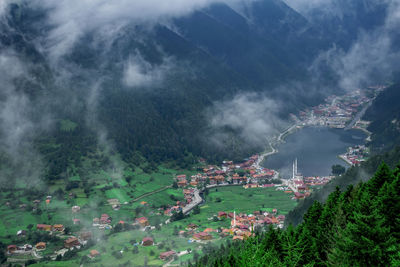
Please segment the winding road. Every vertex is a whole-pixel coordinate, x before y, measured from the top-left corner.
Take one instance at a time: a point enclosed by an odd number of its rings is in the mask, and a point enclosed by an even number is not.
[[[195,189],[194,190],[194,196],[192,202],[184,207],[183,206],[182,213],[186,215],[189,212],[195,207],[203,202],[203,200],[200,196],[200,192],[197,188]]]

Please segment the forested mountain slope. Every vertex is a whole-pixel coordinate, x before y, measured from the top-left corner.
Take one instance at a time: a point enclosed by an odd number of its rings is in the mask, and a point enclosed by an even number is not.
[[[400,104],[398,100],[400,97],[400,84],[396,83],[388,88],[378,96],[372,105],[367,111],[364,118],[372,122],[368,129],[373,133],[371,144],[375,151],[378,152],[390,150],[393,146],[399,144],[400,140]]]
[[[210,126],[210,119],[205,111],[217,101],[234,97],[237,93],[260,91],[289,96],[289,91],[274,92],[275,87],[290,80],[307,80],[306,69],[302,63],[317,51],[302,53],[317,44],[307,41],[310,36],[303,28],[312,28],[303,17],[279,1],[266,1],[260,6],[248,6],[247,16],[239,13],[225,4],[216,4],[167,23],[161,22],[155,24],[129,23],[118,29],[118,33],[109,38],[96,30],[85,32],[70,49],[58,58],[52,58],[52,53],[60,53],[47,38],[56,30],[47,20],[53,11],[39,8],[27,2],[21,1],[9,5],[6,9],[0,24],[2,30],[0,39],[2,55],[25,68],[10,79],[10,90],[4,97],[6,102],[15,95],[28,101],[29,112],[23,116],[29,122],[33,122],[36,131],[40,140],[35,142],[38,149],[47,158],[53,158],[50,172],[54,175],[64,171],[69,162],[78,160],[90,150],[95,150],[100,136],[112,145],[125,161],[137,163],[142,155],[151,162],[177,160],[184,161],[191,154],[211,159],[228,157],[238,160],[261,148],[234,134],[233,129],[225,128],[225,138],[219,146],[209,140],[216,130]],[[58,132],[59,126],[64,119],[78,125],[69,135],[74,135],[74,139],[62,137],[65,133]],[[304,101],[313,102],[322,98],[323,94],[302,97]],[[304,41],[305,47],[298,47],[292,40]],[[296,110],[295,105],[285,105],[286,110]],[[267,21],[260,9],[270,12]],[[38,124],[48,116],[51,120]],[[22,142],[29,142],[21,134]],[[293,19],[283,21],[286,16]]]
[[[33,158],[42,159],[47,178],[65,175],[69,166],[79,166],[81,159],[101,149],[109,158],[118,153],[125,162],[134,165],[146,161],[153,165],[160,162],[178,162],[183,168],[200,156],[212,161],[224,159],[240,160],[264,147],[264,143],[257,142],[237,133],[243,130],[227,125],[219,126],[211,123],[222,102],[234,103],[233,99],[238,95],[257,94],[256,98],[267,99],[278,120],[287,119],[289,114],[307,106],[320,103],[327,94],[342,89],[337,87],[338,78],[330,68],[320,69],[317,74],[309,68],[314,61],[333,46],[345,50],[351,45],[340,45],[343,37],[351,43],[358,37],[330,29],[313,15],[296,11],[281,0],[243,1],[217,1],[182,14],[175,14],[151,20],[137,19],[137,9],[124,14],[122,6],[115,10],[125,15],[120,19],[96,9],[94,2],[88,3],[92,9],[85,10],[84,3],[78,13],[64,2],[39,1],[9,1],[1,6],[0,35],[1,65],[3,85],[1,99],[1,148],[3,152],[3,165],[17,165],[24,154],[24,163]],[[379,6],[371,6],[366,13],[363,5],[359,5],[341,24],[357,20],[355,29],[366,30],[374,29],[383,23],[379,17],[384,16],[386,9]],[[247,108],[239,106],[231,108],[240,112]],[[365,20],[365,17],[376,15],[377,19]]]

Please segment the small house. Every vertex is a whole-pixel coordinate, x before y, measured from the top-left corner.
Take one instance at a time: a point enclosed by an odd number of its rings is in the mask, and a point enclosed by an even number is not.
[[[40,242],[36,244],[35,247],[37,250],[42,250],[46,249],[46,243],[44,242]]]
[[[111,223],[111,217],[107,214],[102,214],[100,219],[100,223],[104,224],[108,224]]]
[[[89,256],[89,257],[94,258],[100,256],[100,253],[96,250],[91,250]]]
[[[11,245],[7,246],[7,252],[10,254],[14,253],[17,249],[17,246],[15,245]]]
[[[186,229],[190,229],[193,230],[197,229],[198,226],[195,224],[192,223],[188,225]]]
[[[184,179],[186,179],[187,176],[184,174],[180,175],[178,175],[175,177],[179,180]]]
[[[152,246],[154,242],[153,239],[154,238],[149,237],[145,237],[144,239],[143,237],[142,244],[144,246]]]
[[[54,231],[63,232],[64,230],[64,226],[61,224],[55,224],[54,226],[53,224],[53,229]]]
[[[201,233],[197,233],[193,235],[193,239],[198,240],[211,240],[212,238],[212,237],[209,233],[203,232],[199,232]]]
[[[175,257],[176,253],[175,251],[166,251],[168,252],[164,252],[160,254],[159,258],[162,260],[170,260],[174,255]]]
[[[17,236],[21,237],[26,236],[26,232],[27,234],[26,230],[20,230],[17,232]]]
[[[219,212],[218,213],[218,218],[221,218],[219,219],[223,218],[227,218],[228,214],[225,212],[221,211]]]
[[[31,246],[33,245],[27,244],[26,243],[23,247],[25,252],[26,251],[31,251],[33,247]]]
[[[74,206],[71,208],[73,213],[74,211],[75,213],[80,211],[80,207],[78,206]]]
[[[72,237],[68,238],[66,241],[65,239],[64,246],[66,248],[71,248],[77,246],[81,245],[80,244],[79,240],[75,237]]]
[[[179,187],[185,187],[187,185],[187,181],[185,180],[179,180],[181,181],[177,181],[179,182],[177,183]]]
[[[43,224],[37,224],[37,230],[50,231],[52,230],[52,226],[51,225]]]
[[[139,217],[141,218],[137,218],[136,220],[137,224],[138,222],[142,227],[149,226],[149,222],[147,218],[145,217]]]

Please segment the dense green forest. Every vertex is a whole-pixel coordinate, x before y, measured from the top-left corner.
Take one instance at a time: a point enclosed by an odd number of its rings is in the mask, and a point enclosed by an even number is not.
[[[400,97],[400,83],[395,83],[379,95],[371,106],[367,111],[364,118],[372,122],[368,129],[373,133],[371,145],[375,153],[377,153],[390,150],[393,146],[400,143],[400,104],[398,100]]]
[[[79,169],[82,162],[101,149],[105,163],[115,154],[119,154],[122,160],[133,167],[142,165],[145,160],[150,170],[162,161],[186,168],[201,156],[214,163],[226,159],[238,161],[262,149],[264,145],[240,135],[240,129],[227,125],[219,128],[211,125],[213,110],[221,101],[230,101],[237,95],[255,93],[261,98],[273,99],[282,102],[276,113],[280,120],[287,120],[290,113],[295,113],[303,108],[321,103],[326,95],[341,89],[335,86],[339,79],[328,66],[320,68],[317,79],[308,68],[319,54],[335,45],[347,50],[356,39],[358,29],[369,31],[381,26],[387,13],[385,4],[371,10],[361,5],[342,4],[344,9],[356,8],[357,12],[340,22],[344,25],[353,25],[349,29],[345,27],[339,32],[333,26],[339,21],[327,16],[325,23],[302,14],[280,0],[251,1],[243,10],[224,3],[213,4],[196,10],[186,16],[179,16],[168,21],[147,24],[134,22],[124,24],[112,38],[105,37],[101,28],[85,32],[55,64],[46,49],[54,45],[47,39],[57,27],[48,21],[53,11],[26,1],[16,1],[6,5],[0,21],[0,48],[4,57],[14,64],[24,66],[23,71],[11,77],[0,97],[2,105],[14,97],[24,99],[27,112],[24,116],[0,129],[0,141],[9,137],[8,129],[22,121],[33,124],[33,129],[27,134],[20,134],[16,147],[32,151],[36,159],[42,159],[43,175],[48,179],[69,175],[69,169]],[[8,177],[31,176],[18,172],[7,172],[19,164],[7,150],[8,142],[0,142],[0,169]],[[141,68],[140,74],[156,83],[129,85],[124,82],[126,67],[132,61]],[[67,131],[61,130],[60,125],[67,120],[77,126]]]
[[[382,163],[373,177],[368,181],[349,186],[344,190],[340,190],[338,186],[328,197],[325,203],[315,201],[304,216],[303,222],[295,228],[291,224],[284,230],[270,229],[266,232],[257,234],[243,243],[235,242],[227,247],[222,247],[218,250],[210,251],[196,262],[194,266],[400,266],[400,217],[400,164],[392,170],[386,163]],[[351,170],[346,177],[350,177],[355,170]]]

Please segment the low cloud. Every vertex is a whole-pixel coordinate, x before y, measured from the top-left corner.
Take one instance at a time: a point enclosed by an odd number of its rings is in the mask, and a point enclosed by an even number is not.
[[[8,5],[11,1],[12,0],[0,0],[0,16],[2,16],[6,10]]]
[[[373,10],[379,5],[389,3],[391,0],[365,0],[357,1],[335,0],[283,0],[285,3],[298,12],[307,17],[316,16],[324,16],[337,17],[341,19],[345,16],[351,16],[356,14],[358,6],[362,6],[366,11]]]
[[[113,32],[120,27],[129,23],[135,23],[139,24],[159,22],[173,17],[177,17],[187,15],[196,10],[207,6],[213,3],[225,2],[226,3],[234,3],[244,1],[242,0],[171,0],[167,1],[161,0],[113,0],[115,1],[101,0],[84,1],[80,0],[61,0],[57,1],[49,0],[34,0],[29,4],[36,9],[47,9],[49,14],[47,22],[52,29],[47,33],[46,40],[42,43],[44,49],[54,58],[58,58],[68,53],[77,41],[87,33],[95,31],[104,32]]]
[[[171,58],[165,57],[162,64],[158,65],[153,65],[147,62],[140,56],[131,56],[125,65],[123,78],[123,82],[126,86],[131,87],[144,87],[153,86],[161,83],[167,73],[171,70],[173,66],[173,62]]]
[[[18,150],[18,147],[21,142],[22,137],[31,131],[33,127],[33,123],[28,118],[30,105],[29,100],[24,94],[17,91],[13,83],[14,80],[19,78],[24,75],[25,75],[26,71],[23,65],[18,58],[14,55],[12,51],[7,52],[0,53],[0,77],[1,83],[0,118],[1,132],[2,136],[1,141],[3,149],[6,149],[9,154],[16,154]]]
[[[277,116],[280,110],[281,104],[265,96],[263,96],[257,93],[243,93],[235,96],[233,99],[219,102],[215,102],[213,108],[209,111],[210,117],[210,123],[213,128],[218,130],[213,139],[217,142],[224,135],[217,129],[222,129],[228,127],[239,133],[242,138],[254,145],[265,145],[269,136],[277,134],[284,127],[285,122]]]
[[[321,75],[320,70],[327,66],[336,74],[339,81],[340,88],[346,90],[352,90],[374,82],[390,79],[392,71],[399,67],[400,52],[395,39],[399,37],[396,32],[400,24],[400,4],[393,1],[389,5],[389,12],[385,20],[383,25],[371,31],[360,31],[356,39],[347,51],[339,47],[334,44],[331,49],[323,52],[318,56],[310,68],[311,73],[315,74],[318,79]]]
[[[6,182],[7,186],[11,186],[14,177],[19,177],[21,182],[23,179],[27,184],[32,185],[38,182],[42,168],[40,156],[32,145],[32,141],[38,131],[48,126],[51,120],[43,113],[41,118],[34,122],[32,117],[35,113],[35,106],[27,95],[19,88],[14,85],[15,81],[27,80],[31,79],[26,68],[28,64],[24,64],[17,56],[14,51],[9,51],[2,51],[0,54],[0,78],[1,82],[0,87],[0,150],[2,154],[0,165],[6,163],[7,167],[3,165],[0,171],[0,183]]]

